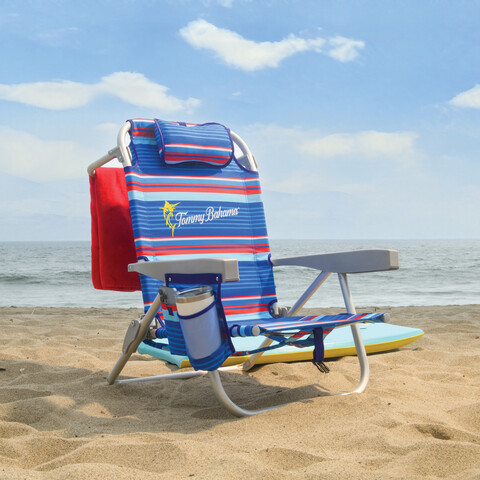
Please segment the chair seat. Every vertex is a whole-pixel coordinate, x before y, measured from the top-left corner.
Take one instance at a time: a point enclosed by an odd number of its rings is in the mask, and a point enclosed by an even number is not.
[[[261,322],[248,320],[229,322],[229,331],[232,336],[255,336],[261,334],[275,333],[284,332],[288,334],[299,331],[310,332],[317,328],[321,327],[325,329],[351,324],[357,322],[382,322],[384,318],[384,313],[374,313],[354,314],[343,313],[339,314],[311,316],[303,316],[281,317],[273,318],[269,321],[265,322],[263,318]],[[255,334],[251,329],[256,326],[261,331]]]

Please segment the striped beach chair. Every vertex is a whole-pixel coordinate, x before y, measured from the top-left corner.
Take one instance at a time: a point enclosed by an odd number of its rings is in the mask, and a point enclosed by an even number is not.
[[[118,146],[88,168],[93,182],[110,177],[115,169],[99,168],[115,157],[122,161],[133,235],[132,245],[137,261],[129,265],[128,270],[139,274],[145,312],[141,321],[133,321],[127,331],[122,354],[108,377],[108,383],[124,383],[189,377],[206,374],[210,377],[216,397],[229,411],[238,416],[253,415],[270,409],[247,410],[235,404],[226,394],[218,372],[225,368],[245,371],[251,368],[265,352],[283,347],[313,348],[312,360],[322,372],[329,371],[324,362],[324,339],[334,328],[350,325],[361,367],[360,380],[353,392],[362,392],[368,383],[369,373],[368,363],[359,328],[359,322],[382,322],[385,316],[380,313],[357,314],[348,287],[347,274],[398,269],[398,253],[391,250],[371,250],[278,259],[271,258],[256,161],[243,140],[223,125],[212,123],[198,125],[136,118],[127,122],[118,134]],[[296,265],[318,269],[319,275],[292,308],[278,308],[272,267],[278,265]],[[154,377],[118,380],[119,375],[131,355],[137,351],[165,359],[186,355],[193,369]],[[298,312],[331,273],[338,274],[347,312],[335,315],[299,316]],[[246,350],[236,348],[233,340],[239,337],[264,337],[264,342]],[[222,367],[229,358],[243,363],[238,366]]]

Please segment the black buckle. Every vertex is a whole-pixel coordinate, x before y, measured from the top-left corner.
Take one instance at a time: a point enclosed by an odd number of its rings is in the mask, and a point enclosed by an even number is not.
[[[313,361],[312,362],[317,368],[320,372],[326,374],[330,372],[330,370],[327,365],[323,362],[319,362]]]

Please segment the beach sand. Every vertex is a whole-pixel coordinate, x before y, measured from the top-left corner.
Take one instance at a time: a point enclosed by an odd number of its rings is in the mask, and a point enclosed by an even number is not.
[[[386,308],[395,324],[422,328],[426,334],[413,344],[396,351],[370,356],[371,380],[365,394],[329,397],[324,394],[348,390],[358,377],[357,359],[349,357],[327,362],[332,372],[324,376],[310,362],[258,366],[248,375],[223,373],[225,389],[242,407],[257,408],[295,400],[294,404],[250,418],[236,419],[217,404],[207,378],[144,384],[107,386],[105,378],[120,353],[125,329],[131,319],[138,318],[138,310],[38,308],[0,308],[0,479],[231,479],[434,479],[480,479],[480,305],[467,306]],[[174,369],[150,357],[134,355],[122,374],[128,377],[167,373]]]

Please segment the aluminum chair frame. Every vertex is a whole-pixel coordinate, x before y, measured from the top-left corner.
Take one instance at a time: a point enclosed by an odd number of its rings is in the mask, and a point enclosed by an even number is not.
[[[399,268],[398,253],[394,250],[364,250],[359,251],[285,258],[272,260],[273,265],[295,265],[317,269],[321,272],[298,300],[288,311],[287,316],[295,315],[332,273],[337,273],[347,314],[357,314],[347,279],[347,274],[395,270]],[[266,412],[284,405],[279,405],[257,410],[243,409],[232,401],[223,388],[219,371],[231,371],[246,372],[255,365],[262,353],[253,354],[242,364],[238,366],[220,368],[214,371],[194,371],[178,372],[162,375],[118,380],[118,377],[131,356],[146,337],[151,324],[160,307],[160,295],[157,295],[151,306],[140,321],[132,321],[127,331],[121,355],[107,378],[108,384],[118,384],[183,379],[208,374],[216,397],[225,408],[238,418]],[[87,171],[89,175],[94,175],[96,169],[116,158],[124,166],[130,166],[132,157],[125,140],[131,126],[127,121],[120,130],[117,137],[117,145],[106,154],[88,166]],[[368,359],[358,323],[350,325],[360,367],[360,377],[356,386],[352,391],[335,395],[349,395],[355,393],[361,393],[366,389],[370,374]],[[244,155],[242,160],[248,162],[250,169],[257,171],[257,163],[245,142],[235,132],[230,132],[232,139]],[[137,263],[131,266],[131,270],[142,271],[142,265]],[[267,338],[260,347],[269,346],[273,341]],[[152,268],[149,264],[149,276]],[[162,264],[160,261],[151,263]],[[160,272],[163,268],[159,264]]]

